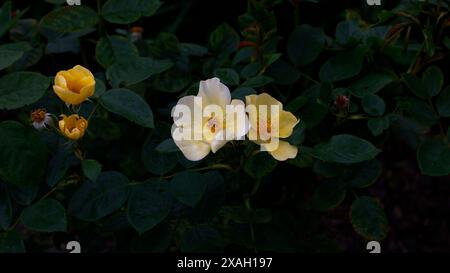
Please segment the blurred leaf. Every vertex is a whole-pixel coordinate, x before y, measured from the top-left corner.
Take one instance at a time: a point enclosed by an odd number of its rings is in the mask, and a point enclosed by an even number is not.
[[[139,57],[129,58],[125,61],[120,61],[116,62],[107,68],[106,73],[106,78],[110,81],[112,86],[116,88],[121,84],[127,86],[135,84],[145,80],[151,76],[159,74],[169,69],[173,65],[170,61],[166,60],[155,60],[151,58]]]
[[[447,88],[442,91],[439,95],[436,100],[436,107],[438,112],[441,117],[450,117],[450,86],[447,87]]]
[[[21,205],[26,206],[30,205],[35,199],[37,195],[39,188],[37,185],[29,186],[22,186],[10,185],[10,187],[9,187],[11,195],[16,202]]]
[[[382,165],[378,160],[374,159],[366,162],[364,162],[355,167],[352,173],[351,179],[347,181],[348,185],[355,188],[364,188],[369,186],[376,182],[376,181],[380,176],[382,172]]]
[[[103,5],[101,13],[103,17],[109,22],[117,24],[127,24],[132,23],[138,20],[141,16],[149,17],[155,14],[156,12],[162,4],[159,0],[109,0]]]
[[[404,97],[402,98],[404,105],[400,106],[404,109],[406,116],[410,117],[421,124],[425,126],[432,126],[437,123],[438,119],[435,112],[432,107],[432,106],[425,102],[421,100],[417,99],[413,97]]]
[[[363,46],[359,46],[354,49],[345,51],[338,54],[328,60],[320,69],[319,75],[321,80],[324,81],[334,82],[343,80],[354,77],[359,74],[362,68],[364,57],[367,51],[367,48]]]
[[[164,222],[159,224],[155,227],[139,236],[134,237],[132,241],[132,252],[145,253],[161,253],[168,249],[172,241],[172,231],[170,227],[167,223]]]
[[[170,185],[170,190],[172,194],[176,199],[182,203],[187,205],[193,207],[200,201],[205,191],[207,186],[207,182],[203,175],[196,172],[190,171],[185,171],[178,174],[171,180]]]
[[[330,162],[334,162],[348,164],[356,163],[372,159],[377,155],[380,151],[369,142],[363,139],[350,135],[344,134],[340,134],[332,137],[327,143],[323,143],[315,146],[313,152],[313,156],[325,161]]]
[[[389,228],[385,213],[383,209],[380,205],[378,200],[374,198],[364,196],[355,200],[352,205],[350,215],[351,222],[355,230],[362,236],[368,240],[373,240],[382,241],[386,236],[388,232]]]
[[[23,241],[23,240],[18,232],[14,230],[6,232],[0,233],[0,253],[24,253],[25,251],[25,247]]]
[[[381,116],[384,114],[386,107],[385,103],[382,98],[376,95],[372,94],[367,94],[369,95],[364,96],[362,100],[362,104],[364,111],[370,115],[375,116]]]
[[[37,185],[42,182],[46,171],[47,161],[47,151],[46,147],[41,141],[38,134],[32,129],[14,121],[5,121],[0,124],[0,163],[0,178],[6,182],[21,186],[28,186]]]
[[[20,43],[12,43],[4,44],[0,45],[0,70],[1,70],[11,65],[15,62],[19,60],[24,54],[27,51],[31,50],[31,46],[27,43],[23,42],[18,42]]]
[[[1,182],[0,183],[0,228],[4,230],[8,229],[11,224],[12,218],[12,207],[10,195],[7,187],[5,183]]]
[[[95,221],[119,209],[126,202],[128,195],[128,178],[116,171],[102,172],[95,182],[87,180],[81,186],[72,196],[68,209],[69,214],[73,215],[82,220],[89,221]]]
[[[306,65],[314,61],[319,55],[322,51],[325,43],[325,35],[322,29],[309,26],[310,25],[301,25],[296,27],[290,36],[288,42],[287,48],[289,56],[292,62],[296,65]]]
[[[12,24],[11,25],[12,17],[12,2],[10,1],[5,1],[0,10],[0,38],[8,31]]]
[[[117,61],[122,62],[126,62],[130,58],[139,57],[139,53],[137,48],[132,42],[125,38],[120,36],[115,35],[113,36],[109,36],[103,37],[97,42],[95,54],[97,62],[105,68],[107,68]]]
[[[40,24],[40,28],[47,29],[61,33],[65,33],[82,31],[95,26],[98,22],[99,19],[96,12],[92,9],[86,6],[65,6],[56,9],[47,14],[41,19]]]
[[[231,93],[232,99],[239,99],[245,101],[245,97],[251,95],[255,95],[256,93],[256,92],[253,88],[245,87],[239,87]]]
[[[419,145],[417,152],[417,156],[418,164],[422,174],[430,176],[446,176],[450,174],[450,147],[444,143],[438,140],[428,139],[423,142]]]
[[[344,200],[346,195],[346,191],[345,187],[341,181],[337,180],[329,180],[320,184],[318,188],[315,191],[313,196],[308,205],[312,208],[319,211],[327,211],[336,208]]]
[[[246,160],[244,167],[245,172],[252,177],[259,179],[269,174],[274,170],[277,165],[277,161],[267,152],[260,152]]]
[[[95,182],[100,174],[102,169],[102,167],[100,163],[95,160],[91,159],[84,159],[81,163],[83,172],[86,177],[93,182]]]
[[[180,248],[182,252],[187,253],[208,253],[221,252],[223,247],[223,241],[222,237],[219,232],[215,229],[206,225],[194,226],[189,232],[187,232],[184,236],[182,240]]]
[[[261,75],[260,75],[250,78],[244,82],[241,86],[244,87],[256,88],[265,86],[273,81],[273,79],[269,77]]]
[[[362,36],[361,30],[355,21],[347,20],[339,23],[338,24],[336,28],[336,34],[335,32],[336,40],[337,42],[343,45],[352,44],[356,43]]]
[[[154,128],[153,114],[152,111],[146,102],[138,95],[132,91],[126,89],[120,88],[122,89],[113,89],[106,92],[101,98],[101,104],[109,111],[116,114],[120,115],[137,124],[144,127],[150,128]]]
[[[443,86],[444,81],[444,77],[442,72],[440,68],[436,66],[432,66],[427,69],[423,74],[423,80],[424,86],[425,86],[430,97],[432,97],[438,95],[441,90]]]
[[[227,68],[218,68],[220,69],[216,69],[214,73],[216,77],[218,77],[224,84],[233,86],[238,85],[239,85],[239,75],[235,70]]]
[[[213,52],[227,54],[231,53],[237,49],[240,39],[238,34],[232,27],[225,23],[223,23],[214,30],[209,37],[209,47]]]
[[[167,153],[178,152],[179,150],[172,138],[170,138],[165,140],[156,146],[155,150],[161,153]]]
[[[373,118],[369,120],[368,119],[367,125],[369,129],[374,136],[378,136],[379,135],[385,130],[389,128],[390,123],[390,119],[387,117],[382,117],[378,118]]]
[[[358,96],[356,97],[362,98],[369,94],[375,94],[386,86],[394,80],[390,75],[385,74],[381,74],[375,73],[377,74],[370,74],[350,85],[350,89],[353,95]]]
[[[50,83],[49,79],[38,73],[32,72],[17,72],[8,74],[0,78],[0,109],[5,109],[7,110],[16,109],[33,103],[40,99],[45,93]]]
[[[163,180],[151,179],[140,184],[133,186],[128,203],[128,207],[127,212],[129,221],[137,231],[141,234],[151,229],[165,219],[171,210],[172,199],[170,193],[166,190],[167,182]]]
[[[23,210],[20,218],[22,223],[29,229],[36,231],[43,232],[56,232],[60,231],[65,232],[67,229],[67,221],[66,216],[65,209],[58,201],[51,199],[46,199],[32,205],[28,207]]]
[[[285,61],[281,59],[268,66],[270,67],[266,70],[266,74],[270,77],[273,78],[276,83],[276,84],[287,85],[294,84],[300,77],[300,72],[294,67]]]
[[[202,198],[193,209],[192,218],[197,222],[205,222],[211,219],[217,215],[221,208],[225,200],[226,185],[223,178],[218,171],[206,172],[208,173],[203,174],[204,178],[207,182],[207,186]]]
[[[418,77],[414,75],[410,74],[404,74],[403,77],[404,80],[406,85],[414,94],[420,98],[425,99],[429,98],[430,96],[429,91],[428,93],[427,87],[422,80]]]

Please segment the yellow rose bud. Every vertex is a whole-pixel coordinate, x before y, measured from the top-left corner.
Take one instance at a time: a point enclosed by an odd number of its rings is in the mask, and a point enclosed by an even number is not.
[[[74,114],[67,117],[66,115],[62,115],[59,117],[63,118],[59,121],[59,127],[62,134],[68,138],[72,140],[77,140],[83,137],[84,134],[88,126],[88,121],[82,117],[79,116],[75,114]]]
[[[58,72],[55,78],[53,89],[57,96],[67,104],[78,105],[94,94],[95,90],[95,79],[92,73],[87,69],[79,65],[77,65],[71,69]]]
[[[249,139],[258,144],[266,151],[267,151],[277,160],[282,161],[296,157],[298,151],[297,147],[292,145],[287,142],[279,139],[289,137],[293,132],[293,128],[298,124],[299,120],[290,112],[283,110],[282,103],[266,93],[261,93],[263,94],[246,96],[246,101],[247,107],[252,106],[254,110],[249,112],[250,129],[248,133]],[[278,110],[273,113],[271,111],[272,107]],[[261,112],[266,108],[265,112]]]

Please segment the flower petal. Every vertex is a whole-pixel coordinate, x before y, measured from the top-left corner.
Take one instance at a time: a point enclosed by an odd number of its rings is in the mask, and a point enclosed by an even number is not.
[[[281,161],[286,161],[284,160],[295,158],[297,155],[298,149],[297,147],[292,145],[285,141],[280,140],[278,146],[278,148],[274,150],[269,152],[276,160]]]
[[[200,83],[198,96],[202,97],[203,101],[203,106],[212,105],[217,105],[225,109],[225,106],[230,103],[231,99],[231,95],[229,90],[227,86],[220,82],[219,78],[213,78],[200,82]]]
[[[279,137],[281,138],[285,138],[289,137],[292,133],[293,132],[293,128],[298,124],[299,120],[290,112],[286,111],[282,111],[280,115],[279,122]]]

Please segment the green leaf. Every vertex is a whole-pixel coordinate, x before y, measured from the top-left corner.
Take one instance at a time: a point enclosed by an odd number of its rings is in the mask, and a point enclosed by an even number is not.
[[[207,182],[204,178],[204,176],[196,172],[189,171],[185,171],[178,174],[171,180],[170,185],[170,190],[172,194],[176,199],[182,203],[187,205],[193,207],[200,201],[205,191],[207,186]]]
[[[428,93],[427,87],[424,83],[423,80],[416,76],[411,74],[405,74],[404,73],[403,78],[407,87],[418,97],[424,99],[431,97],[429,91]]]
[[[352,84],[350,87],[350,92],[357,97],[362,98],[367,95],[376,93],[392,82],[393,80],[392,76],[385,74],[381,74],[378,73],[374,74],[370,74]]]
[[[287,46],[288,54],[292,62],[296,65],[306,65],[314,61],[319,55],[322,51],[324,46],[326,37],[322,29],[309,26],[310,25],[301,25],[296,27],[290,36],[288,42]]]
[[[443,41],[444,45],[448,48],[446,49],[450,49],[450,37],[448,36],[444,38]]]
[[[90,180],[94,182],[96,181],[101,172],[102,167],[100,163],[95,160],[91,159],[84,159],[82,162],[82,169],[85,176]]]
[[[376,182],[379,177],[380,177],[382,172],[382,168],[381,164],[378,160],[374,159],[357,165],[352,172],[351,177],[347,182],[350,187],[357,188],[364,188],[369,186]]]
[[[218,68],[220,69],[216,69],[214,73],[216,77],[217,77],[221,80],[220,81],[227,85],[236,86],[234,85],[239,85],[239,75],[235,70],[227,68]]]
[[[447,88],[442,91],[439,95],[436,100],[436,107],[438,112],[441,117],[450,117],[450,86],[447,87]]]
[[[26,127],[19,123],[14,121],[5,121],[0,124],[0,163],[0,178],[6,182],[21,186],[27,186],[38,185],[43,182],[47,164],[47,148],[42,142],[37,132],[29,127]]]
[[[389,117],[381,117],[379,118],[373,118],[369,120],[368,121],[367,125],[369,129],[374,136],[379,136],[384,130],[388,129],[390,125],[390,121]]]
[[[430,176],[446,176],[450,174],[450,147],[444,143],[438,140],[431,139],[427,139],[419,145],[417,152],[417,156],[418,164],[422,174]]]
[[[122,24],[127,24],[132,23],[138,20],[141,16],[149,17],[155,14],[156,12],[162,4],[159,0],[109,0],[103,5],[101,13],[104,19],[111,23]]]
[[[27,43],[23,42],[18,42],[20,43],[14,43],[4,44],[0,46],[0,70],[1,70],[11,65],[20,59],[21,59],[25,52],[31,50],[31,46]]]
[[[225,207],[223,210],[226,217],[230,219],[239,224],[260,223],[267,223],[272,220],[272,216],[271,211],[267,209],[263,209],[249,210],[248,208],[241,206],[234,206],[230,207]]]
[[[10,1],[6,1],[8,2],[4,2],[4,3],[0,10],[0,23],[1,21],[0,28],[0,38],[8,31],[12,24],[12,2]]]
[[[443,86],[444,81],[444,77],[442,72],[440,68],[436,66],[431,66],[422,74],[424,86],[426,87],[429,96],[432,97],[438,95],[441,90]]]
[[[346,191],[345,187],[341,181],[335,180],[329,180],[320,184],[314,193],[313,197],[309,202],[308,206],[316,210],[321,211],[327,211],[338,207],[340,203],[344,200],[346,195]]]
[[[12,208],[10,196],[8,189],[5,183],[0,182],[0,227],[4,230],[8,229],[11,224],[12,218]]]
[[[402,105],[405,115],[410,117],[419,123],[425,126],[432,126],[438,122],[438,117],[433,109],[431,105],[430,105],[424,101],[417,99],[413,97],[405,97],[401,99],[403,99],[404,105]]]
[[[55,186],[58,183],[65,177],[66,173],[70,167],[78,164],[79,159],[75,157],[74,152],[64,147],[59,146],[55,154],[50,160],[47,169],[46,183],[51,187]]]
[[[255,88],[262,87],[272,82],[273,80],[272,78],[265,76],[261,75],[260,75],[250,78],[243,83],[242,86],[242,87],[246,87]]]
[[[361,38],[362,34],[361,30],[356,22],[352,20],[347,20],[339,23],[336,28],[336,34],[335,32],[336,40],[337,42],[343,45],[346,45],[350,43],[355,43]]]
[[[97,98],[101,97],[101,95],[102,95],[106,92],[106,88],[105,83],[101,80],[97,78],[95,78],[95,92],[93,96]]]
[[[239,99],[245,101],[245,97],[251,95],[256,95],[256,91],[252,88],[246,87],[239,87],[231,93],[232,100],[233,99]]]
[[[300,77],[300,71],[298,70],[293,66],[287,62],[281,59],[279,59],[271,65],[268,68],[265,73],[265,74],[273,79],[277,84],[284,85],[290,85],[295,83]]]
[[[21,205],[26,206],[30,205],[36,198],[39,190],[39,185],[27,186],[8,185],[11,187],[9,187],[11,195],[16,202]]]
[[[365,196],[363,196],[355,200],[352,205],[350,215],[351,222],[356,232],[368,240],[375,240],[379,241],[383,240],[386,236],[388,232],[389,228],[387,219],[383,209],[377,199]]]
[[[277,165],[277,161],[267,152],[260,152],[250,158],[245,162],[244,169],[247,174],[258,179],[263,177],[269,174],[274,170]]]
[[[57,231],[65,232],[67,228],[67,221],[66,216],[65,209],[58,201],[51,199],[46,199],[24,209],[20,217],[21,221],[27,228],[35,231],[44,232],[59,232]]]
[[[106,92],[101,98],[101,104],[109,111],[124,117],[133,122],[141,126],[149,128],[154,128],[153,114],[148,104],[138,95],[132,91],[126,89],[120,88],[122,89],[113,89]]]
[[[132,85],[143,81],[150,77],[161,73],[171,68],[173,64],[168,60],[155,60],[151,58],[141,57],[137,57],[133,58],[128,58],[125,62],[125,60],[118,61],[107,68],[106,73],[106,77],[111,83],[113,87],[117,87],[121,84],[124,84],[126,86]]]
[[[125,38],[120,36],[115,35],[113,36],[109,36],[103,37],[97,42],[96,49],[96,58],[97,62],[105,68],[107,68],[117,61],[125,62],[130,58],[139,57],[139,52],[135,45],[129,40]]]
[[[0,253],[24,253],[25,251],[25,247],[22,239],[20,235],[17,231],[13,230],[12,231],[4,232],[5,233],[0,233]]]
[[[131,251],[139,253],[164,253],[168,249],[171,244],[173,240],[173,232],[171,228],[168,223],[164,222],[144,233],[134,237],[131,243]]]
[[[219,232],[215,229],[207,225],[199,225],[201,226],[196,226],[186,233],[182,240],[180,248],[182,252],[187,253],[208,253],[221,252],[223,248],[223,241],[222,237]]]
[[[73,194],[69,204],[68,213],[82,220],[89,221],[95,221],[108,215],[121,208],[126,201],[128,196],[128,178],[118,172],[110,171],[101,173],[95,182],[89,181],[85,181],[77,191]]]
[[[170,138],[165,140],[156,146],[155,150],[161,153],[169,153],[181,151],[179,149],[172,138]]]
[[[356,163],[364,161],[373,159],[380,151],[369,142],[363,139],[351,135],[343,134],[334,136],[326,143],[320,144],[315,146],[313,150],[313,156],[327,162],[334,162],[348,164]]]
[[[226,186],[223,178],[218,171],[211,171],[203,174],[204,178],[207,182],[207,187],[204,194],[202,198],[193,209],[191,217],[194,221],[199,222],[206,222],[217,216],[217,215],[221,209],[225,199]]]
[[[136,186],[132,189],[128,203],[128,218],[133,227],[141,234],[151,229],[164,220],[171,211],[172,201],[170,193],[166,190],[167,181],[156,179],[151,179]]]
[[[376,95],[372,94],[367,94],[369,95],[364,96],[362,100],[362,104],[364,111],[370,115],[375,116],[381,116],[384,114],[386,107],[385,103],[382,98]]]
[[[359,46],[354,49],[349,50],[339,53],[327,61],[325,63],[320,69],[319,75],[321,80],[324,81],[335,82],[351,78],[359,74],[362,68],[364,57],[367,51],[367,48],[363,46]]]
[[[168,172],[174,168],[177,164],[178,160],[177,159],[177,153],[161,153],[156,150],[157,145],[160,143],[161,139],[151,139],[145,142],[142,148],[141,155],[142,162],[143,162],[146,169],[150,172],[157,175],[162,175]]]
[[[32,72],[17,72],[8,74],[0,78],[0,109],[4,109],[8,110],[20,108],[33,103],[40,99],[45,93],[50,83],[49,79],[38,73]]]
[[[79,32],[93,27],[97,24],[99,19],[96,12],[92,9],[86,6],[66,6],[55,9],[41,18],[40,25],[41,28],[47,29],[61,33]]]
[[[209,48],[214,52],[227,54],[231,53],[237,49],[240,39],[238,34],[232,27],[225,23],[223,23],[214,30],[209,37]]]

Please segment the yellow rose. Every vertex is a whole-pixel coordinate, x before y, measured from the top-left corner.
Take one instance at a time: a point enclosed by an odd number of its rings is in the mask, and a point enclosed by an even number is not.
[[[198,96],[186,96],[180,99],[172,111],[174,122],[172,129],[172,137],[175,143],[182,152],[186,158],[192,161],[197,161],[202,159],[212,151],[214,153],[222,147],[229,141],[244,138],[248,130],[248,119],[245,113],[245,106],[242,100],[232,99],[229,89],[217,78],[213,78],[200,82]]]
[[[55,84],[53,85],[53,89],[57,96],[67,104],[78,105],[94,94],[95,90],[95,79],[92,73],[87,69],[79,65],[77,65],[71,69],[58,72],[55,78]]]
[[[260,145],[263,150],[267,151],[277,160],[282,161],[296,157],[298,151],[297,147],[292,145],[287,142],[279,139],[289,137],[292,133],[294,128],[299,121],[292,113],[284,110],[281,102],[278,101],[265,92],[259,95],[252,95],[246,96],[246,102],[249,115],[250,129],[248,133],[249,139]],[[273,114],[271,109],[277,109]]]
[[[77,140],[83,137],[84,134],[88,126],[88,121],[82,117],[79,116],[75,114],[74,114],[67,117],[66,115],[61,115],[62,119],[59,122],[59,127],[62,134],[68,138],[72,140]]]

